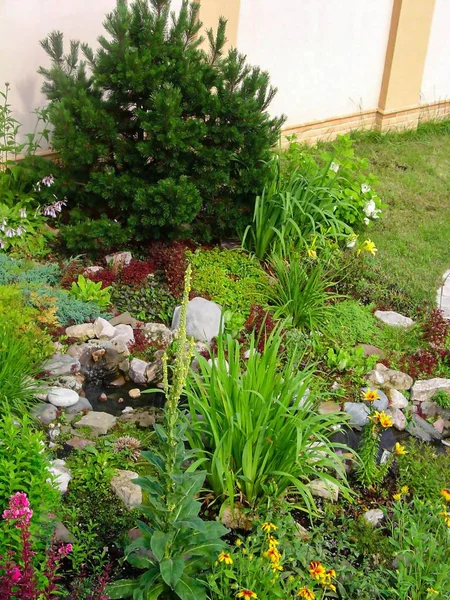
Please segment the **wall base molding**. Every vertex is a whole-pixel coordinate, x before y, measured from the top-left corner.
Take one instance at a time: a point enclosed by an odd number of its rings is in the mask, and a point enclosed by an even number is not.
[[[450,100],[444,100],[433,103],[418,105],[399,110],[392,110],[388,111],[380,109],[367,110],[352,114],[315,121],[303,124],[286,127],[282,133],[282,144],[287,145],[286,137],[295,134],[298,141],[313,144],[319,141],[331,141],[341,134],[349,133],[356,130],[374,130],[383,132],[417,128],[419,123],[428,121],[437,120],[450,116]]]

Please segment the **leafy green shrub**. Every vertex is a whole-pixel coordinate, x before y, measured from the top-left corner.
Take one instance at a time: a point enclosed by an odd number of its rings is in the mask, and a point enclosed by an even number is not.
[[[170,324],[177,301],[168,289],[166,285],[154,278],[150,278],[145,285],[137,289],[124,285],[114,285],[111,291],[111,299],[116,309],[121,312],[125,311],[129,311],[132,316],[141,321],[148,322],[162,322],[166,324]]]
[[[29,340],[23,337],[17,335],[16,330],[8,323],[2,323],[0,326],[0,406],[2,410],[8,407],[17,414],[22,414],[33,401],[37,390],[37,386],[32,377],[37,374],[36,365],[30,360],[30,356],[27,352],[29,348]]]
[[[406,600],[410,598],[428,598],[440,595],[447,597],[450,590],[448,575],[448,566],[450,559],[450,551],[448,543],[448,530],[446,522],[435,504],[424,502],[415,497],[410,503],[400,499],[395,502],[392,513],[389,517],[390,542],[395,559],[396,568],[386,572],[388,591],[394,594],[400,600]]]
[[[91,217],[104,213],[117,219],[137,239],[143,240],[177,231],[197,218],[212,227],[214,236],[237,228],[252,203],[254,190],[264,179],[272,146],[277,140],[282,119],[271,118],[266,110],[276,92],[269,85],[269,74],[246,65],[245,58],[233,49],[225,53],[225,19],[220,20],[217,33],[208,32],[211,49],[209,55],[200,49],[202,38],[197,35],[201,28],[198,3],[185,0],[173,23],[170,14],[170,0],[141,0],[128,4],[119,0],[114,11],[106,16],[105,25],[108,35],[99,38],[99,50],[95,53],[85,44],[80,45],[93,74],[88,76],[85,61],[79,60],[79,42],[72,42],[70,53],[64,54],[62,32],[53,32],[41,43],[51,60],[51,67],[39,69],[45,80],[43,90],[50,101],[49,113],[53,127],[52,147],[59,152],[69,181],[73,182],[70,199]],[[209,228],[203,235],[211,235]]]
[[[211,366],[206,359],[199,356],[200,373],[189,375],[187,393],[192,424],[187,433],[189,444],[205,462],[208,473],[208,483],[220,500],[233,502],[235,494],[241,495],[252,505],[272,494],[277,497],[294,487],[306,508],[312,509],[314,502],[306,483],[311,478],[321,477],[326,481],[336,482],[335,472],[344,478],[336,483],[345,491],[345,477],[341,460],[333,450],[329,437],[334,425],[344,422],[342,414],[324,415],[316,414],[312,402],[305,397],[311,372],[299,370],[295,353],[282,364],[282,337],[278,328],[271,333],[262,352],[255,352],[255,337],[250,338],[249,358],[242,363],[240,343],[229,336],[219,338],[217,354]]]
[[[111,299],[110,291],[111,287],[102,288],[102,282],[94,282],[80,274],[78,277],[77,282],[73,282],[70,291],[70,295],[79,300],[96,304],[100,308],[106,308],[110,305]]]
[[[261,304],[265,291],[268,286],[268,278],[257,260],[243,251],[237,250],[222,250],[218,248],[210,250],[198,250],[193,253],[188,253],[188,259],[193,268],[192,288],[198,294],[214,301],[233,312],[239,312],[246,316],[249,314],[251,305]]]
[[[131,238],[131,232],[119,222],[109,218],[105,215],[98,219],[86,219],[82,211],[73,210],[70,214],[71,220],[70,224],[61,227],[60,232],[61,239],[69,251],[75,254],[82,253],[87,253],[92,256],[101,255],[115,250],[122,249],[128,243]]]
[[[287,255],[279,254],[273,254],[269,262],[273,277],[273,281],[267,292],[268,301],[273,307],[275,316],[290,319],[294,327],[311,331],[324,329],[328,319],[335,307],[328,302],[339,297],[332,290],[335,284],[330,278],[329,272],[322,262],[308,262],[299,252],[291,252]]]
[[[26,285],[31,284],[54,285],[59,281],[60,271],[58,264],[54,263],[39,264],[33,261],[28,261],[21,259],[16,259],[4,254],[0,254],[0,285],[17,283]]]
[[[348,135],[339,136],[321,153],[320,148],[314,148],[297,142],[295,136],[290,136],[288,149],[280,154],[281,175],[284,180],[288,180],[295,171],[311,180],[321,176],[323,187],[328,189],[336,201],[335,217],[342,222],[354,229],[358,230],[380,216],[382,206],[381,201],[373,188],[378,183],[375,175],[368,172],[369,163],[367,159],[357,157],[354,148],[355,141]]]
[[[407,445],[407,454],[397,457],[398,467],[398,486],[407,485],[413,495],[417,499],[434,503],[438,502],[440,498],[440,493],[443,488],[450,488],[450,474],[448,466],[448,454],[437,454],[431,445],[410,439]]]
[[[60,504],[60,492],[49,483],[48,457],[44,449],[44,438],[42,434],[33,428],[31,419],[25,412],[19,419],[3,407],[0,422],[0,440],[1,444],[0,459],[0,513],[7,508],[9,497],[16,492],[26,492],[36,514],[33,520],[32,532],[41,543],[43,549],[50,536],[48,520],[48,513],[56,512]],[[0,554],[4,555],[10,547],[12,530],[8,532],[3,524],[0,528]]]
[[[11,349],[20,342],[21,346],[21,350],[16,352],[23,354],[22,361],[25,356],[28,364],[24,372],[29,372],[29,369],[37,365],[44,360],[54,352],[54,347],[51,339],[38,325],[39,321],[42,316],[40,311],[26,304],[26,298],[21,290],[15,286],[7,285],[4,286],[0,285],[0,315],[2,315],[1,324],[3,328],[6,343],[10,340],[12,344]]]

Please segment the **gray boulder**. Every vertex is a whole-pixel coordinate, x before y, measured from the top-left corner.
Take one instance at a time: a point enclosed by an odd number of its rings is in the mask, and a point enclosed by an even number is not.
[[[119,343],[127,345],[135,343],[134,333],[132,328],[130,325],[120,324],[114,327],[115,331],[114,335],[110,341],[116,345]]]
[[[116,335],[116,330],[114,326],[108,321],[102,317],[98,317],[94,323],[94,329],[96,337],[100,339],[104,339],[108,340],[112,338]]]
[[[400,409],[406,408],[408,405],[408,399],[399,391],[394,388],[390,388],[387,394],[389,398],[389,404],[391,408]]]
[[[411,390],[411,400],[415,402],[423,402],[431,399],[435,393],[441,390],[450,394],[450,379],[440,378],[434,378],[427,380],[417,380],[414,384]]]
[[[66,408],[65,411],[66,414],[76,414],[85,410],[90,411],[94,409],[88,399],[84,397],[80,397],[77,403],[71,406]]]
[[[39,420],[42,424],[47,425],[54,421],[57,417],[58,410],[57,410],[56,406],[46,403],[42,403],[36,405],[32,407],[31,412],[33,416]]]
[[[442,436],[433,425],[432,425],[418,415],[414,413],[412,420],[406,429],[407,432],[411,435],[423,441],[429,442],[433,440],[440,440]]]
[[[361,403],[349,402],[344,403],[344,410],[350,417],[350,424],[355,425],[361,427],[365,425],[368,421],[368,417],[370,413],[369,408],[365,404]]]
[[[200,297],[196,297],[189,302],[187,307],[186,330],[188,336],[192,336],[195,340],[209,342],[221,332],[221,318],[222,310],[220,306],[215,303]],[[181,308],[179,305],[175,310],[172,322],[172,330],[178,329],[180,320],[180,312]]]
[[[148,366],[147,362],[137,358],[133,358],[130,363],[129,372],[130,379],[135,383],[142,384],[147,383],[146,372]]]
[[[414,324],[414,322],[412,319],[394,311],[379,311],[379,310],[374,313],[375,317],[384,323],[391,326],[407,328]]]
[[[384,518],[384,514],[382,510],[380,509],[372,509],[365,512],[363,516],[366,521],[374,527],[377,527],[381,522]]]
[[[118,252],[105,256],[105,260],[108,265],[113,267],[120,268],[129,264],[132,260],[132,256],[131,252],[124,251],[122,252]]]
[[[66,328],[66,334],[69,338],[73,338],[81,341],[85,341],[94,337],[95,335],[94,327],[93,323],[86,323],[72,326]]]
[[[146,323],[143,329],[143,333],[147,340],[152,343],[165,347],[169,346],[173,341],[175,337],[175,332],[170,329],[163,324],[157,323]]]
[[[71,479],[71,471],[67,468],[65,460],[60,459],[50,461],[49,471],[53,477],[53,482],[55,486],[61,493],[65,493],[67,491],[69,483]]]
[[[51,376],[59,376],[73,374],[79,371],[80,368],[80,364],[78,360],[66,354],[63,355],[57,354],[42,365],[42,370],[49,374]]]
[[[137,473],[125,470],[118,470],[118,471],[111,481],[111,487],[113,491],[123,502],[128,509],[134,508],[142,503],[142,489],[132,481],[140,476]]]

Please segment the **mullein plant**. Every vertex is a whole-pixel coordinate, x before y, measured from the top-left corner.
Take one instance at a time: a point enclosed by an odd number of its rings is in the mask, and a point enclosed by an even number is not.
[[[359,482],[365,487],[369,488],[379,486],[383,481],[396,454],[403,454],[403,447],[397,444],[394,451],[385,462],[379,464],[377,459],[379,451],[380,439],[383,431],[393,426],[393,418],[384,411],[371,410],[368,423],[364,426],[358,450],[359,456],[359,463],[356,472]],[[369,389],[362,395],[367,402],[373,402],[379,398],[377,391]]]
[[[137,521],[142,535],[127,548],[126,558],[134,567],[145,569],[142,575],[134,580],[123,580],[111,585],[107,590],[111,598],[126,598],[132,596],[134,600],[155,600],[160,597],[178,597],[184,600],[206,600],[206,573],[216,559],[216,555],[227,547],[221,538],[228,530],[217,522],[205,522],[198,515],[202,504],[196,499],[204,484],[206,472],[196,471],[199,461],[186,468],[186,462],[194,457],[194,452],[186,450],[184,441],[189,422],[179,408],[179,401],[184,389],[193,354],[193,339],[188,340],[186,333],[186,314],[190,291],[191,271],[190,265],[186,272],[184,293],[180,316],[175,362],[170,386],[167,354],[163,358],[163,380],[166,399],[163,424],[155,425],[159,445],[154,452],[146,451],[141,454],[152,466],[155,473],[135,480],[146,494],[148,500],[139,508],[148,518],[148,523]]]

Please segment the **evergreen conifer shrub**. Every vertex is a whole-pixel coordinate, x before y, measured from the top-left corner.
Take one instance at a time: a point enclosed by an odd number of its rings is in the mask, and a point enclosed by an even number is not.
[[[270,84],[268,73],[247,65],[246,58],[234,49],[224,52],[226,21],[221,18],[216,32],[208,30],[209,52],[201,48],[199,5],[191,0],[184,0],[179,14],[171,13],[169,0],[117,0],[116,8],[104,19],[106,34],[98,38],[99,48],[95,53],[88,45],[71,40],[68,54],[64,52],[63,33],[54,30],[41,44],[51,59],[51,67],[38,70],[44,77],[43,91],[48,99],[53,132],[52,145],[61,157],[70,206],[82,208],[88,217],[95,219],[104,214],[122,224],[136,241],[176,234],[186,229],[186,224],[202,232],[204,238],[230,234],[251,217],[254,198],[264,182],[270,150],[277,140],[283,118],[271,118],[267,109],[276,91]]]

